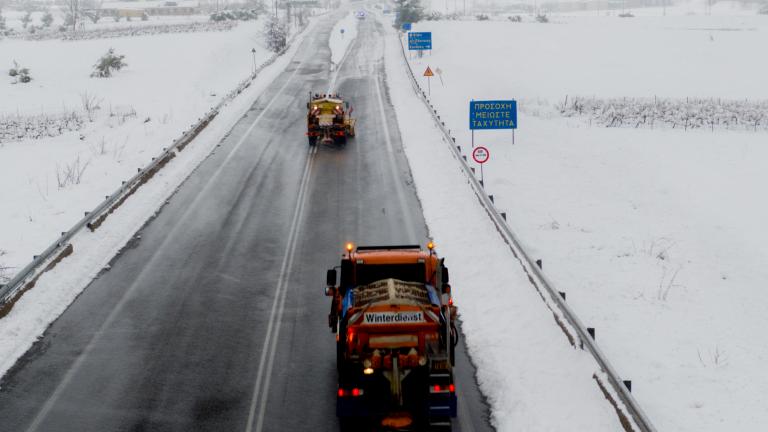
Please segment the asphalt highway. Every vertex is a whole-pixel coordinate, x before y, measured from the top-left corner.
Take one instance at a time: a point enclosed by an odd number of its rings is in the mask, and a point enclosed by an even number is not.
[[[241,432],[282,431],[337,431],[335,338],[326,325],[330,300],[323,295],[326,269],[337,265],[346,241],[362,244],[427,244],[428,233],[402,146],[393,108],[387,95],[383,61],[384,43],[382,26],[371,19],[360,21],[359,35],[338,72],[330,72],[328,39],[334,20],[324,17],[304,41],[284,73],[261,95],[212,156],[204,161],[112,264],[111,270],[96,278],[0,383],[0,432],[212,431]],[[358,133],[346,146],[308,146],[304,131],[308,92],[325,92],[332,86],[353,105]],[[460,409],[453,431],[489,431],[488,410],[474,378],[474,369],[461,343],[457,358],[457,389]]]

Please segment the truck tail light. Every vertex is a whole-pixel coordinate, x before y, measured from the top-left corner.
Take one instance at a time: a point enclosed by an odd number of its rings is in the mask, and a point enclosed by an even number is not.
[[[455,385],[453,384],[446,385],[442,386],[436,384],[431,387],[431,393],[443,393],[447,392],[454,393],[455,391]]]
[[[337,393],[339,397],[359,397],[364,395],[364,390],[360,388],[354,388],[350,390],[339,388]]]

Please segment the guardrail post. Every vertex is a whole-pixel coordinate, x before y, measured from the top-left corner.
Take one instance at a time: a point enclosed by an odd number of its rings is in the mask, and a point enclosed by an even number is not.
[[[492,203],[495,203],[494,198],[494,196],[492,195],[488,195],[489,198]]]
[[[561,296],[563,300],[566,300],[566,293],[562,291],[559,291],[559,295]]]
[[[504,212],[500,212],[501,217],[506,221],[507,220],[506,215],[506,213]]]
[[[543,264],[542,259],[539,259],[535,261],[536,264],[539,268],[541,271],[543,268]]]
[[[595,328],[591,327],[587,327],[587,331],[590,336],[591,336],[594,341],[595,339]]]
[[[632,390],[632,381],[630,380],[623,380],[623,383],[629,392],[633,391]]]

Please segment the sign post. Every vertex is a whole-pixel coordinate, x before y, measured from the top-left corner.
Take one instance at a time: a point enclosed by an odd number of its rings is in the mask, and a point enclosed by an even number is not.
[[[479,147],[474,148],[472,154],[473,159],[476,163],[480,164],[481,176],[480,182],[484,187],[484,181],[483,164],[489,160],[490,156],[488,149],[482,146],[477,146]]]
[[[429,66],[428,65],[423,75],[426,77],[427,77],[428,85],[428,95],[431,96],[431,89],[430,78],[435,75],[434,74]]]

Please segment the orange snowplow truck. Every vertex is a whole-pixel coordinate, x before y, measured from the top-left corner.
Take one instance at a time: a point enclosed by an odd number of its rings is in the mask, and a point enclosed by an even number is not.
[[[309,145],[315,145],[318,140],[322,143],[331,144],[335,143],[342,144],[346,143],[347,137],[355,137],[355,126],[356,120],[351,117],[352,109],[349,108],[349,104],[341,99],[338,94],[310,94],[310,99],[307,105],[308,112],[307,117],[307,134]]]
[[[459,340],[455,324],[456,308],[452,301],[447,268],[430,243],[426,251],[417,246],[348,246],[339,266],[327,271],[326,295],[333,297],[328,325],[337,336],[337,363],[338,369],[337,414],[344,430],[358,428],[363,423],[375,423],[382,427],[399,430],[450,430],[451,418],[456,416],[457,401],[453,376],[454,349]],[[341,272],[337,284],[337,268]]]

